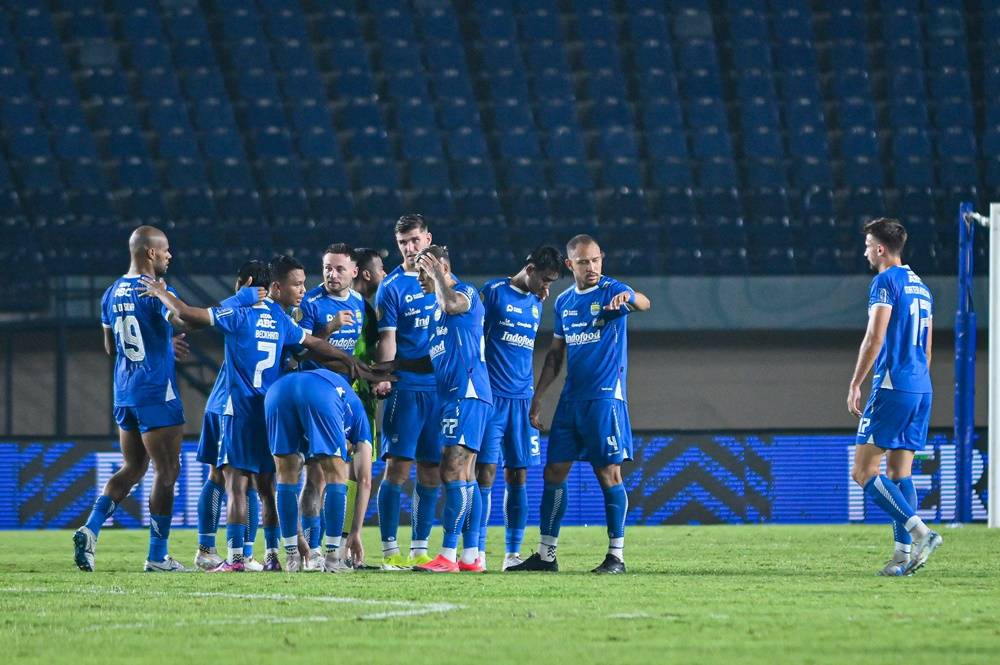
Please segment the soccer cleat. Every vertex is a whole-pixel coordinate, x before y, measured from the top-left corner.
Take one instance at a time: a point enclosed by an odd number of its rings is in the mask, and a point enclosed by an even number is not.
[[[315,549],[310,551],[309,555],[303,559],[303,572],[322,572],[325,570],[324,565],[324,555],[317,549]]]
[[[264,565],[257,561],[253,558],[243,560],[244,569],[248,572],[264,572]]]
[[[442,555],[438,555],[436,558],[428,562],[414,567],[413,571],[435,573],[455,573],[459,572],[460,568],[459,564],[446,558]]]
[[[179,572],[187,572],[187,569],[181,564],[168,555],[167,555],[163,561],[156,561],[146,560],[144,567],[144,572],[162,572],[166,573]]]
[[[381,566],[381,570],[386,571],[399,571],[410,570],[412,566],[407,559],[402,554],[398,553],[388,557],[384,557]]]
[[[281,572],[282,568],[277,554],[269,553],[265,557],[265,561],[263,567],[263,572]]]
[[[419,565],[423,565],[429,563],[435,559],[426,553],[417,556],[413,556],[412,553],[407,560],[407,566],[411,568]]]
[[[459,561],[458,567],[461,572],[468,572],[485,573],[486,571],[483,558],[479,557],[472,563],[466,563]]]
[[[73,536],[74,550],[74,557],[77,567],[82,571],[89,572],[93,572],[95,564],[95,557],[96,537],[90,529],[86,526],[82,526],[76,530]]]
[[[937,533],[933,531],[928,531],[927,535],[922,539],[918,540],[915,536],[913,540],[913,547],[910,561],[905,570],[905,574],[911,574],[923,567],[931,555],[943,542],[942,537]]]
[[[598,567],[594,568],[591,572],[599,574],[622,574],[626,572],[625,563],[620,559],[612,554],[608,553],[603,561]]]
[[[289,553],[286,557],[286,563],[285,570],[289,573],[297,573],[303,571],[303,559],[302,555],[296,552],[295,554]]]
[[[202,570],[209,571],[219,566],[224,560],[216,551],[204,551],[199,549],[194,560],[194,563],[196,567]]]
[[[518,564],[506,567],[504,572],[559,572],[558,564],[556,559],[549,561],[544,561],[536,551],[527,559]]]
[[[501,570],[505,571],[510,567],[522,564],[524,561],[519,554],[514,554],[508,553],[505,557],[502,566]]]
[[[332,573],[347,573],[355,571],[353,567],[342,559],[338,557],[327,556],[324,561],[324,571]]]
[[[902,576],[906,574],[905,572],[908,562],[902,562],[891,559],[885,564],[885,566],[876,573],[879,576],[893,577]]]
[[[245,572],[245,562],[235,562],[231,563],[227,561],[224,561],[216,567],[206,572],[212,573],[228,573]]]

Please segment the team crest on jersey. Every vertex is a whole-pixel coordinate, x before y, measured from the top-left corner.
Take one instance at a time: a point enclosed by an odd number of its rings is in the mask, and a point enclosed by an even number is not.
[[[531,309],[532,316],[535,318],[539,318],[540,315],[539,310],[537,306],[533,305]]]
[[[595,316],[599,314],[601,307],[598,302],[592,302],[590,305],[590,315]]]
[[[435,308],[434,314],[434,318],[435,322],[440,320],[442,315],[441,313],[441,309],[439,308]]]
[[[302,319],[304,315],[300,307],[294,307],[291,312],[290,316],[295,323],[299,323]]]
[[[356,322],[357,321],[361,321],[363,317],[362,315],[362,311],[360,309],[356,309],[354,314]]]

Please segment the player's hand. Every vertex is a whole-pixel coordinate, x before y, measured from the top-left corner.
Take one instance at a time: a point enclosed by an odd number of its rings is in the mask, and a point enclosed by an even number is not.
[[[159,297],[167,293],[167,287],[166,282],[162,279],[155,279],[146,275],[140,275],[140,285],[143,289],[139,292],[140,297]]]
[[[385,381],[374,384],[372,387],[375,394],[378,398],[383,399],[387,397],[390,393],[392,389],[392,385],[389,381]]]
[[[629,291],[624,291],[615,295],[604,309],[610,311],[618,311],[623,306],[629,303],[632,296]]]
[[[538,296],[541,301],[545,301],[549,295],[550,292],[548,284],[542,286],[542,292]]]
[[[267,289],[261,285],[256,287],[257,295],[257,300],[255,304],[260,302],[266,298],[268,293]],[[240,283],[240,288],[249,288],[252,286],[253,278],[254,277],[250,276],[241,284]]]
[[[443,283],[445,275],[444,265],[438,258],[426,252],[418,258],[417,263],[418,269],[423,269],[437,282]]]
[[[860,408],[861,392],[860,386],[850,385],[847,397],[847,407],[849,412],[853,415],[860,418],[862,416],[862,412]]]
[[[345,548],[346,555],[345,559],[351,560],[352,564],[355,568],[362,567],[365,563],[365,554],[363,545],[359,533],[351,533],[348,537],[345,543]]]
[[[529,419],[533,427],[541,431],[546,429],[540,418],[541,410],[541,403],[538,401],[533,399],[530,408],[529,415]]]
[[[363,379],[374,385],[399,380],[396,376],[391,373],[391,367],[379,366],[370,367],[362,362],[356,361],[352,369],[352,380]]]
[[[336,332],[345,326],[353,325],[355,321],[353,314],[350,310],[342,310],[337,313],[336,316],[327,323],[321,336],[321,337],[325,338]]]
[[[185,360],[190,354],[190,347],[185,338],[187,333],[182,333],[172,338],[172,343],[174,354],[176,360]]]

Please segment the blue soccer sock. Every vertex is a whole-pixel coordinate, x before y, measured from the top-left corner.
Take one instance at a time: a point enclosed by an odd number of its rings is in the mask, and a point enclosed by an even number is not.
[[[527,521],[527,490],[526,485],[509,485],[505,487],[504,502],[505,544],[506,554],[512,554],[520,553]]]
[[[428,549],[428,541],[433,525],[439,490],[438,486],[425,486],[418,482],[415,487],[413,499],[410,557],[415,557],[426,554]]]
[[[905,554],[909,554],[912,541],[912,537],[906,529],[904,525],[895,520],[892,523],[896,551]],[[916,511],[918,508],[916,490],[911,476],[909,476],[893,481],[908,504]]]
[[[900,523],[907,532],[917,531],[922,532],[927,528],[897,487],[884,473],[870,479],[864,486],[864,492],[895,521]]]
[[[475,481],[469,481],[464,488],[469,506],[466,512],[462,533],[463,546],[462,559],[464,563],[474,563],[478,557],[479,539],[479,532],[482,513],[482,501],[478,486]]]
[[[619,560],[623,560],[623,555],[625,528],[625,521],[628,508],[628,496],[622,483],[603,489],[604,496],[607,528],[609,539],[609,548],[608,553],[616,556]]]
[[[322,524],[320,515],[310,516],[303,515],[301,519],[303,532],[304,537],[311,550],[319,547],[322,541],[322,535],[323,531],[321,525]]]
[[[397,541],[400,511],[400,501],[401,485],[393,483],[384,478],[380,484],[377,499],[381,538],[384,558],[400,553]]]
[[[287,553],[298,553],[298,504],[299,484],[277,483],[276,500],[281,538]]]
[[[280,526],[264,526],[264,532],[266,553],[276,553],[280,546]]]
[[[95,538],[98,536],[103,525],[109,517],[113,514],[118,505],[107,495],[101,495],[96,500],[85,526],[94,534]]]
[[[224,487],[207,478],[200,493],[197,507],[198,521],[198,541],[199,549],[206,551],[214,550],[216,546],[216,537],[220,519],[222,503],[225,496]]]
[[[463,528],[466,515],[469,509],[469,503],[470,497],[467,483],[463,481],[450,481],[445,483],[445,504],[442,516],[442,522],[444,533],[443,538],[442,555],[452,561],[457,561],[456,551],[457,553],[458,540]]]
[[[492,486],[479,485],[478,488],[482,502],[481,519],[479,525],[479,543],[478,548],[483,558],[485,559],[488,531],[488,527],[492,504]]]
[[[242,563],[244,559],[243,551],[245,528],[245,524],[227,524],[226,530],[227,540],[227,562],[231,564],[236,563]]]
[[[538,553],[544,561],[551,561],[555,559],[559,533],[562,520],[566,512],[568,487],[566,482],[556,484],[545,482],[542,496],[540,520],[540,541],[538,549]]]
[[[168,551],[168,544],[172,515],[158,515],[150,514],[150,532],[149,541],[148,560],[158,562],[162,561],[166,558]]]
[[[259,527],[260,515],[260,502],[258,490],[250,488],[247,493],[248,505],[246,530],[244,535],[243,552],[245,558],[249,559],[253,557],[254,544]]]
[[[324,495],[324,517],[325,521],[326,549],[328,553],[335,552],[340,546],[346,513],[347,485],[340,483],[334,484],[327,484]]]

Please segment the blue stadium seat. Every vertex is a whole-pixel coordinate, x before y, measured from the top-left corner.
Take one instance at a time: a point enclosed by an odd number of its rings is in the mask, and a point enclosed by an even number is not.
[[[496,185],[496,180],[490,162],[478,157],[466,159],[451,159],[452,171],[452,181],[457,188],[466,189],[493,189]]]
[[[732,145],[728,131],[724,127],[716,126],[708,126],[700,129],[693,134],[693,152],[694,156],[701,159],[719,157],[732,157]]]
[[[451,184],[446,162],[439,156],[429,156],[421,158],[417,158],[407,162],[409,169],[409,183],[412,188],[419,189],[435,190],[439,189],[444,190],[448,189]]]
[[[291,190],[304,189],[304,181],[296,162],[291,159],[286,155],[276,154],[258,158],[254,165],[258,174],[261,187],[267,189],[282,189]]]

